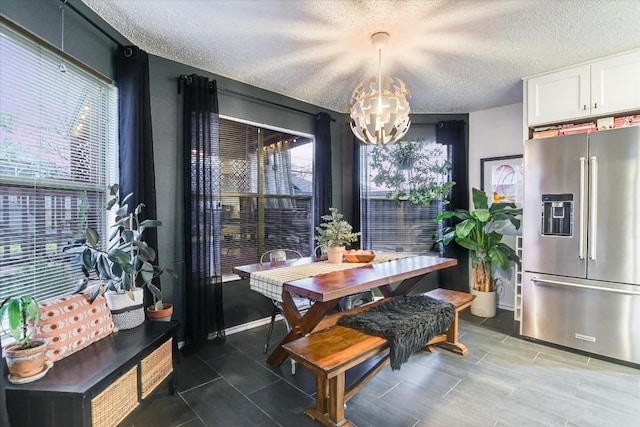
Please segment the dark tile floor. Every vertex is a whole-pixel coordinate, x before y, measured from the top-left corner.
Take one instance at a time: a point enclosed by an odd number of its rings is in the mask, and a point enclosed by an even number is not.
[[[461,357],[445,350],[416,353],[398,372],[386,367],[348,403],[345,416],[358,427],[469,426],[640,426],[640,370],[520,339],[512,312],[500,310],[496,318],[482,319],[464,311],[460,327],[460,339],[469,349],[469,355]],[[301,366],[293,376],[289,361],[276,370],[266,365],[262,349],[267,327],[262,327],[228,336],[224,345],[208,344],[198,354],[182,358],[178,367],[179,393],[170,397],[164,386],[142,403],[121,425],[142,427],[153,426],[318,426],[302,414],[303,409],[314,404],[315,383],[311,374]],[[282,322],[277,322],[273,343],[285,333]],[[368,367],[353,368],[362,371]]]

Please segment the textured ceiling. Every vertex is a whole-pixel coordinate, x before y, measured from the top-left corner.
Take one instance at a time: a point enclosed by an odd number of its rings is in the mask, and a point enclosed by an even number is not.
[[[405,81],[412,93],[411,106],[413,113],[450,113],[475,111],[522,101],[521,78],[640,47],[640,1],[591,0],[587,1],[554,0],[476,1],[454,0],[415,1],[371,0],[350,1],[344,0],[161,0],[82,0],[93,10],[133,43],[152,54],[180,62],[338,112],[347,112],[352,91],[359,81],[377,73],[378,54],[370,44],[370,34],[380,31],[390,32],[391,40],[382,57],[384,71]]]

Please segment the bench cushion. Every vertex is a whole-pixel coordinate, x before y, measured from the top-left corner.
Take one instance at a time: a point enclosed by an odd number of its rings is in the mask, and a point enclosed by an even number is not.
[[[356,329],[369,334],[389,339],[390,349],[390,363],[393,370],[398,370],[402,364],[408,361],[410,355],[423,347],[434,337],[447,331],[455,316],[455,309],[452,304],[423,295],[413,295],[390,298],[370,309],[353,315],[344,315],[338,320],[338,324]]]
[[[49,346],[45,357],[52,361],[57,361],[109,335],[115,330],[110,311],[103,296],[99,296],[91,305],[89,293],[73,294],[41,302],[40,306],[41,316],[39,327],[36,337],[49,339]]]

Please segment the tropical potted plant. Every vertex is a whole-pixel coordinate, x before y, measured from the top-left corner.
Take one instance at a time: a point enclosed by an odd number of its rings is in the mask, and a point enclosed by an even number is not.
[[[323,221],[318,228],[316,226],[317,235],[315,238],[319,245],[324,247],[327,251],[328,262],[333,263],[341,263],[345,250],[345,246],[353,242],[357,241],[360,232],[352,232],[352,227],[347,221],[343,219],[343,215],[339,213],[336,208],[329,208],[330,214],[321,216]]]
[[[156,251],[144,241],[144,230],[162,225],[160,221],[153,219],[140,220],[139,216],[145,205],[141,204],[131,210],[126,202],[131,198],[132,192],[120,200],[118,184],[110,186],[110,198],[105,209],[115,211],[114,230],[109,239],[110,247],[105,251],[98,247],[100,237],[97,231],[89,226],[86,230],[86,240],[80,251],[81,265],[87,277],[80,282],[76,292],[82,291],[89,283],[87,279],[93,271],[102,284],[106,286],[105,298],[111,311],[115,326],[119,329],[131,329],[143,323],[145,318],[143,304],[143,287],[165,272],[175,275],[172,271],[153,264],[156,258]],[[102,286],[96,286],[92,294],[92,303],[101,290]]]
[[[153,305],[147,307],[147,313],[148,317],[152,320],[163,321],[170,321],[173,311],[173,305],[169,303],[164,303],[162,293],[160,289],[152,283],[148,283],[147,287],[151,293],[153,298]]]
[[[430,144],[423,140],[416,141],[401,141],[391,144],[379,145],[372,148],[370,165],[372,173],[372,180],[375,185],[389,189],[385,196],[398,202],[405,200],[415,205],[427,205],[434,200],[442,200],[445,204],[455,182],[447,180],[451,169],[451,164],[445,155],[444,146],[437,144]]]
[[[510,262],[519,262],[520,260],[514,249],[502,242],[503,235],[499,230],[503,229],[507,222],[512,224],[516,230],[520,228],[522,209],[517,207],[512,203],[494,203],[489,207],[487,195],[482,191],[473,187],[472,192],[474,211],[458,209],[454,211],[447,211],[436,217],[434,221],[439,222],[446,219],[457,218],[460,222],[443,230],[442,235],[435,243],[441,242],[446,245],[454,241],[471,252],[472,258],[473,283],[472,292],[476,297],[471,308],[472,313],[484,317],[495,317],[496,305],[496,280],[492,278],[492,265],[503,270],[508,270]]]
[[[3,331],[10,334],[16,342],[3,346],[3,355],[6,360],[9,371],[9,380],[16,383],[28,382],[39,378],[45,374],[49,367],[46,363],[45,356],[48,345],[47,339],[32,339],[32,335],[36,332],[40,318],[40,308],[35,298],[28,296],[21,297],[8,297],[0,306],[0,321]]]

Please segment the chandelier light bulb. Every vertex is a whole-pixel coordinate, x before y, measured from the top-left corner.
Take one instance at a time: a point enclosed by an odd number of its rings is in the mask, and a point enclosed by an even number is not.
[[[410,126],[410,107],[408,101],[410,97],[410,91],[401,79],[382,75],[382,49],[388,44],[389,34],[382,32],[371,35],[372,46],[378,50],[378,75],[364,80],[358,84],[354,90],[350,103],[350,126],[355,136],[360,140],[366,143],[379,144],[384,144],[397,141],[406,134]]]

